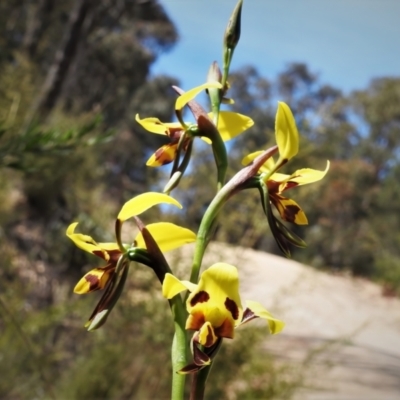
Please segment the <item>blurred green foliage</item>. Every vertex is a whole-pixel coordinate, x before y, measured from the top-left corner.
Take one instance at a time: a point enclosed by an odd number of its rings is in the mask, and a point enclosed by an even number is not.
[[[162,188],[165,182],[164,170],[145,169],[144,162],[148,155],[163,143],[162,137],[145,133],[134,121],[135,114],[171,120],[175,95],[169,90],[176,78],[149,76],[151,64],[177,41],[176,29],[157,0],[126,0],[118,2],[81,0],[57,2],[53,0],[0,1],[0,249],[2,256],[0,275],[0,398],[14,399],[49,398],[87,399],[168,398],[170,377],[169,351],[172,329],[167,303],[161,299],[158,283],[144,267],[134,268],[127,287],[107,326],[89,335],[82,326],[95,304],[95,296],[81,297],[72,294],[73,285],[96,261],[73,246],[65,237],[65,228],[73,221],[79,221],[83,231],[102,241],[111,240],[114,218],[123,201],[150,188]],[[274,144],[274,118],[277,99],[288,102],[296,117],[302,138],[300,154],[287,166],[287,173],[303,167],[324,169],[327,159],[331,160],[331,171],[320,184],[293,190],[293,196],[306,211],[311,227],[295,229],[307,242],[310,248],[294,253],[294,258],[321,268],[352,272],[383,282],[385,294],[400,293],[400,188],[400,79],[383,78],[373,81],[366,89],[345,95],[335,88],[325,85],[304,64],[292,64],[273,81],[262,77],[250,66],[232,75],[230,96],[236,100],[235,109],[254,118],[255,126],[229,146],[231,176],[239,169],[241,158],[249,152]],[[302,372],[276,360],[263,349],[264,331],[244,328],[232,344],[226,340],[210,376],[209,398],[246,399],[289,398],[302,382]],[[272,252],[278,252],[262,213],[257,192],[250,191],[239,194],[229,201],[220,218],[225,223],[217,228],[215,239]],[[206,144],[196,143],[194,164],[175,195],[185,207],[184,220],[179,223],[195,230],[212,196],[209,188],[215,184],[212,154]],[[177,213],[167,217],[173,220],[183,219]]]

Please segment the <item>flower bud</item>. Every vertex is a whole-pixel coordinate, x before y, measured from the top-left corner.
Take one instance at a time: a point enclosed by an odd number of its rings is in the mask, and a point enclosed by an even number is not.
[[[227,26],[224,36],[224,48],[233,50],[239,42],[241,30],[241,16],[242,4],[243,0],[239,0],[235,8],[232,13]]]
[[[215,60],[211,65],[208,72],[207,77],[207,82],[221,82],[222,78],[222,74],[217,62]]]

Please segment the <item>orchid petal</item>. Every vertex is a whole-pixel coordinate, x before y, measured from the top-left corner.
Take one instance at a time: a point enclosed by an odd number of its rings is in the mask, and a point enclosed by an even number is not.
[[[218,124],[218,130],[224,142],[228,141],[234,138],[249,128],[254,125],[254,121],[249,117],[238,113],[227,111],[221,111],[219,115]],[[209,113],[210,120],[213,118],[213,113]]]
[[[307,225],[308,221],[306,216],[304,212],[298,204],[293,200],[282,196],[275,193],[276,194],[271,194],[270,198],[273,203],[276,207],[282,219],[286,221],[300,225]]]
[[[293,157],[298,153],[299,143],[299,136],[296,125],[295,120],[291,111],[288,105],[282,102],[279,102],[275,122],[275,132],[276,140],[279,150],[280,156],[280,160],[289,160]]]
[[[284,183],[285,183],[290,180],[291,177],[295,174],[291,175],[279,173],[275,173],[269,177],[268,180],[269,181],[273,181],[279,183],[279,184]]]
[[[157,134],[164,135],[168,135],[171,128],[174,129],[182,129],[181,125],[179,122],[173,123],[165,123],[161,122],[158,118],[152,117],[141,119],[140,120],[139,114],[136,114],[135,119],[143,128],[150,132]]]
[[[187,301],[187,308],[190,314],[186,324],[186,328],[191,329],[198,330],[205,321],[209,322],[215,327],[223,327],[223,331],[216,334],[220,337],[233,337],[234,321],[239,320],[242,312],[242,308],[239,293],[239,282],[237,269],[231,265],[223,263],[217,263],[212,266],[202,273],[197,289],[191,293]]]
[[[160,166],[165,165],[172,162],[176,158],[177,148],[178,145],[176,143],[174,144],[168,144],[164,145],[151,155],[151,157],[147,160],[146,165],[152,167],[156,167]]]
[[[207,321],[203,324],[199,330],[198,335],[198,342],[202,345],[206,347],[209,347],[213,345],[217,341],[217,337],[215,333],[214,328],[211,323]]]
[[[285,325],[284,322],[276,318],[259,303],[252,301],[246,301],[247,308],[254,314],[253,318],[258,317],[267,320],[269,328],[271,334],[276,334],[282,331]]]
[[[76,285],[73,291],[78,294],[84,294],[103,289],[106,285],[112,275],[114,268],[95,268],[84,275]]]
[[[66,232],[67,237],[71,239],[77,247],[89,253],[96,254],[93,252],[99,252],[103,255],[102,257],[98,254],[100,257],[108,261],[109,257],[108,253],[94,240],[91,236],[78,233],[75,233],[75,229],[79,222],[75,222],[70,224]]]
[[[178,201],[167,195],[162,193],[152,192],[148,192],[137,196],[133,198],[124,204],[118,215],[117,219],[123,222],[132,217],[139,215],[155,205],[160,204],[173,204],[179,208],[183,208]]]
[[[181,110],[188,102],[192,100],[202,91],[206,89],[213,88],[217,88],[221,89],[222,85],[218,82],[208,82],[192,89],[184,93],[177,98],[175,105],[175,110]]]
[[[296,183],[298,186],[315,182],[321,180],[326,175],[328,171],[331,163],[327,160],[327,165],[325,170],[321,171],[322,170],[316,170],[308,168],[301,169],[296,171],[291,175],[287,177],[285,183],[289,184],[288,186],[290,187],[290,183]]]
[[[266,160],[266,161],[261,167],[259,171],[261,173],[268,173],[274,169],[276,164],[272,156]],[[260,155],[264,153],[264,151],[256,151],[244,157],[241,161],[242,165],[249,165],[255,159]]]
[[[113,308],[117,302],[121,294],[126,281],[129,269],[129,262],[124,262],[118,272],[114,273],[108,283],[103,294],[90,317],[85,326],[90,331],[97,329],[105,323]]]
[[[188,281],[182,281],[173,275],[168,272],[165,276],[162,287],[162,293],[165,298],[170,299],[183,291],[187,290],[192,291],[196,290],[197,287],[198,286]]]
[[[119,248],[117,243],[113,243],[109,242],[105,243],[101,242],[103,243],[98,243],[98,245],[102,250],[109,251],[119,251]]]
[[[193,242],[196,240],[196,234],[190,230],[179,226],[172,223],[161,222],[146,225],[146,227],[157,243],[162,252],[166,252],[180,247],[185,244]],[[135,240],[136,246],[140,248],[146,248],[145,242],[141,233],[139,233]]]

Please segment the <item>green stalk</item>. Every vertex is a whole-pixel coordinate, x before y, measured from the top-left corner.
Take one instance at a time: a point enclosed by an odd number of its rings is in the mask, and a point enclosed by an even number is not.
[[[190,281],[197,284],[199,276],[199,272],[204,254],[210,238],[210,234],[214,220],[222,207],[227,200],[231,192],[231,185],[227,184],[221,188],[210,204],[203,216],[197,235]]]
[[[172,368],[173,371],[172,376],[171,400],[183,400],[185,388],[186,375],[180,374],[177,372],[188,364],[187,355],[188,351],[185,325],[187,316],[185,308],[180,295],[177,295],[169,301],[174,320],[174,324],[175,334],[173,340],[171,352]]]
[[[233,49],[229,48],[226,48],[224,54],[224,60],[222,72],[222,79],[221,83],[224,88],[226,85],[229,73],[230,65],[233,55]]]
[[[211,202],[204,214],[198,230],[194,254],[190,282],[197,284],[202,260],[211,235],[213,224],[220,210],[227,200],[236,192],[253,186],[252,179],[258,172],[261,166],[272,156],[277,152],[278,148],[277,146],[273,146],[260,155],[249,165],[241,170],[228,182],[224,185]]]

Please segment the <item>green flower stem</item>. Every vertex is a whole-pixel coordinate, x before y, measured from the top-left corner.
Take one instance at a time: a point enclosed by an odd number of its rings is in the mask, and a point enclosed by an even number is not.
[[[186,376],[177,372],[187,365],[188,361],[187,355],[188,353],[188,341],[187,341],[185,325],[187,316],[186,311],[181,296],[177,295],[169,301],[174,320],[175,334],[173,340],[171,354],[173,374],[172,375],[172,385],[171,400],[183,400],[185,386]]]
[[[216,163],[217,169],[217,191],[221,190],[225,182],[226,173],[228,164],[228,159],[225,145],[218,131],[218,124],[221,101],[221,90],[210,88],[208,92],[211,104],[211,107],[213,115],[213,122],[216,128],[212,137],[208,137],[212,140],[212,146],[214,157]]]
[[[126,251],[121,239],[121,235],[122,221],[118,219],[117,219],[115,223],[115,230],[116,240],[119,248],[122,253],[125,253]]]
[[[251,178],[258,174],[258,171],[265,162],[278,151],[278,146],[273,146],[265,151],[260,155],[249,165],[238,172],[228,183],[224,185],[211,202],[203,216],[197,235],[190,280],[191,282],[196,284],[198,283],[199,273],[205,251],[211,236],[213,224],[219,212],[227,200],[236,192],[244,189],[253,184]]]
[[[209,89],[208,89],[211,106],[211,110],[213,114],[213,121],[216,127],[217,126],[218,126],[219,115],[221,102],[221,89],[211,88]]]
[[[225,145],[221,137],[218,135],[212,142],[212,147],[217,168],[217,191],[221,190],[225,183],[226,173],[228,165],[227,154]]]
[[[231,192],[231,185],[227,184],[221,188],[221,189],[214,198],[207,209],[202,219],[197,235],[190,281],[193,283],[197,284],[199,276],[199,273],[203,257],[210,238],[210,233],[212,229],[213,223],[217,215],[222,207],[228,199]]]
[[[230,65],[233,55],[233,49],[229,48],[226,48],[224,51],[224,59],[222,71],[222,79],[221,83],[224,88],[226,85],[229,73]]]

